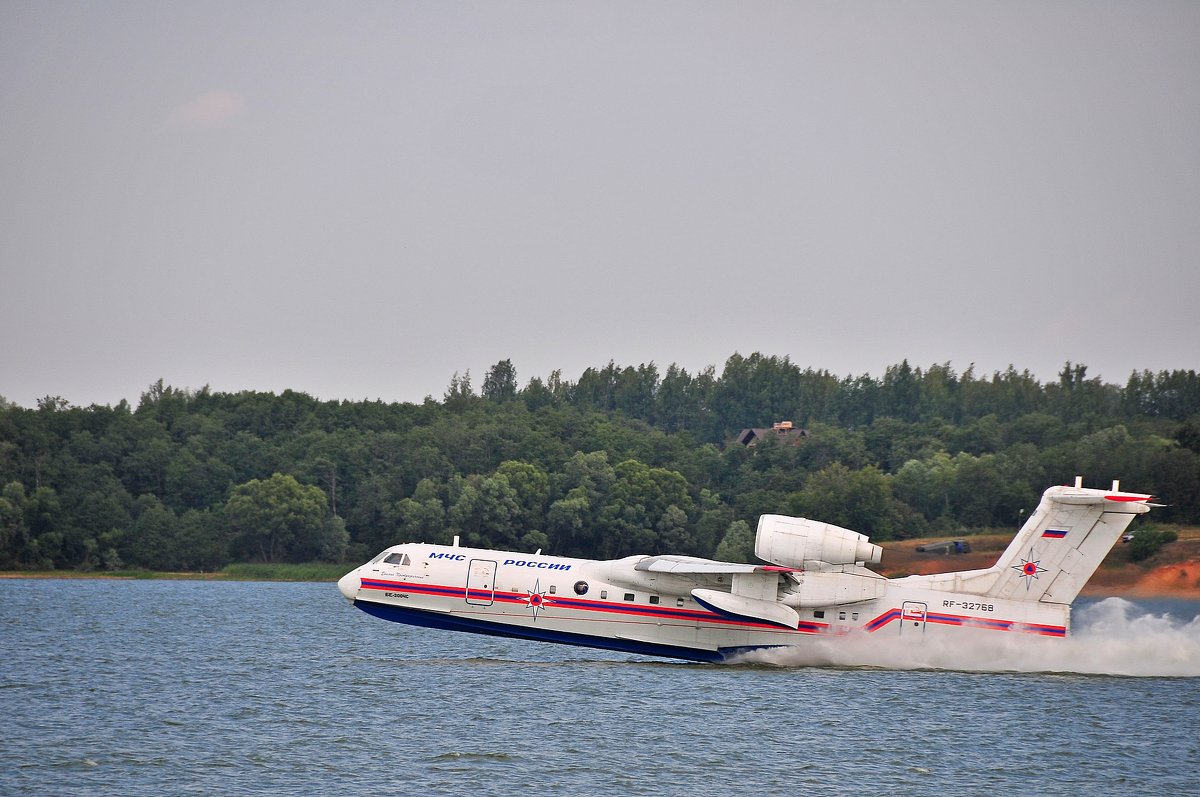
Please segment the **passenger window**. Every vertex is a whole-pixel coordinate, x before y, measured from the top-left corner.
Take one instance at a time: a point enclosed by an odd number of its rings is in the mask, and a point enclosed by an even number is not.
[[[846,618],[846,614],[843,610],[843,612],[839,612],[839,616],[838,619],[841,620],[845,620]]]
[[[678,597],[676,603],[677,607],[683,607],[686,600],[682,597]]]
[[[627,601],[634,601],[635,597],[634,593],[625,593],[624,596],[624,600]]]
[[[652,595],[649,599],[650,604],[658,605],[660,601],[660,597],[656,595]]]
[[[549,588],[549,594],[556,594],[556,586],[552,584]]]
[[[859,619],[859,613],[854,611],[851,615],[851,619],[855,621]]]
[[[607,590],[602,590],[600,595],[601,599],[607,599],[608,595]]]
[[[824,610],[816,610],[812,613],[815,619],[822,619],[826,616]]]

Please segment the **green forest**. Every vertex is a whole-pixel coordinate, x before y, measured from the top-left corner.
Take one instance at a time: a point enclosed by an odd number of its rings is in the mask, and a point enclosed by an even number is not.
[[[224,393],[151,384],[136,405],[78,407],[55,395],[28,409],[0,399],[0,570],[213,570],[234,562],[360,562],[397,541],[449,542],[455,534],[467,545],[599,558],[666,552],[723,558],[746,558],[758,514],[781,513],[812,517],[866,533],[875,541],[1019,526],[1046,487],[1083,475],[1089,487],[1120,479],[1124,489],[1152,493],[1165,505],[1155,519],[1176,524],[1200,523],[1200,379],[1195,371],[1133,372],[1124,385],[1103,383],[1080,364],[1065,363],[1056,381],[1041,383],[1027,372],[957,373],[948,364],[914,368],[906,360],[875,376],[842,377],[760,353],[730,356],[721,372],[649,365],[590,367],[572,382],[559,372],[521,384],[511,360],[497,362],[476,387],[470,374],[453,375],[443,396],[414,403],[323,401],[294,391]],[[772,425],[785,420],[805,434],[774,434]],[[747,428],[766,429],[747,446],[738,439]]]

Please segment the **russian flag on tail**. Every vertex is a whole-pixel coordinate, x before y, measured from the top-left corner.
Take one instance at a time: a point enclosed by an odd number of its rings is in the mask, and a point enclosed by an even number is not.
[[[1060,539],[1064,538],[1067,534],[1069,530],[1051,529],[1046,529],[1042,535],[1043,538]]]

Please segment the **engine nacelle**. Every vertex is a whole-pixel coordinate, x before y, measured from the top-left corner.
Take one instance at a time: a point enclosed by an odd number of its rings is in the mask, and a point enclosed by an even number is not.
[[[792,583],[780,596],[780,603],[795,608],[815,608],[849,604],[883,598],[888,590],[888,579],[863,568],[852,568],[855,572],[807,572],[797,575]]]
[[[831,524],[800,518],[778,515],[762,515],[759,520],[755,543],[755,553],[759,558],[781,566],[805,569],[808,562],[821,562],[833,565],[842,565],[860,563],[880,563],[882,549],[877,545],[871,544],[866,536]]]

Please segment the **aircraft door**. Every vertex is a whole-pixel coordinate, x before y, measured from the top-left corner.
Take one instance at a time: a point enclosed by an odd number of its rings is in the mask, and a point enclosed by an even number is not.
[[[494,598],[494,586],[497,569],[497,563],[493,560],[472,559],[469,564],[465,598],[467,603],[475,605],[492,605]]]
[[[927,604],[923,602],[906,601],[902,604],[900,634],[924,634],[927,618]]]

